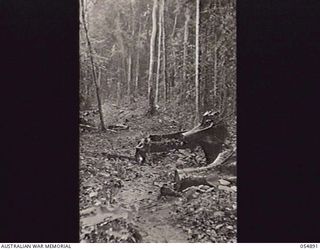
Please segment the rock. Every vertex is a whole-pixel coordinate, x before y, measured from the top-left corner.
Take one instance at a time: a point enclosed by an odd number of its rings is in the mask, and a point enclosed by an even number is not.
[[[223,228],[223,224],[219,224],[214,228],[217,230],[221,228],[222,226]]]
[[[237,191],[237,187],[235,186],[231,186],[232,191],[236,192]]]
[[[216,217],[221,217],[225,215],[225,213],[221,211],[218,211],[214,212],[213,216]]]
[[[225,186],[230,185],[230,182],[222,179],[220,179],[219,182],[220,184]]]
[[[96,197],[98,194],[97,192],[91,192],[89,195],[90,198]]]
[[[214,191],[216,189],[213,187],[208,189],[207,188],[206,193],[208,193]]]
[[[192,188],[188,190],[184,193],[184,195],[188,202],[189,200],[190,202],[190,200],[198,197],[199,195],[200,194],[195,191],[198,191],[194,188]]]
[[[210,189],[210,186],[206,185],[200,185],[199,188],[206,191],[206,190]]]
[[[204,211],[206,209],[203,207],[201,207],[197,209],[197,213]]]
[[[221,190],[229,192],[233,192],[233,191],[230,187],[221,185],[220,186],[219,184],[218,189]]]
[[[210,239],[210,241],[214,243],[217,242],[216,238],[213,236],[211,236]]]
[[[237,182],[237,177],[235,176],[231,176],[227,178],[227,180],[233,183]]]
[[[176,163],[176,166],[184,166],[185,164],[185,162],[180,159],[178,159]]]
[[[217,237],[217,234],[215,230],[213,229],[210,230],[212,235],[215,237]]]
[[[96,201],[95,204],[95,206],[100,206],[102,203],[100,201]]]
[[[230,230],[233,230],[233,228],[234,227],[230,226],[225,227]]]
[[[207,229],[206,232],[207,235],[211,236],[216,237],[217,235],[216,231],[213,229]]]
[[[98,173],[98,175],[103,177],[108,178],[110,177],[110,174],[108,173]]]

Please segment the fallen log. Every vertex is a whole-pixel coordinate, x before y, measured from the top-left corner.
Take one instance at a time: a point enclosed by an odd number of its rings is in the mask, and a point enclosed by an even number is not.
[[[149,135],[149,139],[152,141],[160,141],[164,139],[172,140],[171,139],[181,140],[183,139],[183,135],[182,134],[187,131],[182,131],[180,132],[173,133],[169,134],[155,135]]]
[[[138,163],[142,163],[145,162],[146,156],[150,153],[167,152],[173,149],[183,149],[188,148],[192,150],[196,147],[200,146],[204,153],[208,164],[214,161],[222,150],[223,145],[228,134],[227,127],[223,120],[216,120],[220,117],[218,112],[207,112],[203,115],[201,123],[192,129],[188,131],[182,131],[174,133],[169,134],[155,135],[149,135],[149,137],[142,139],[136,147],[136,158]]]
[[[212,174],[205,176],[200,176],[202,175],[197,176],[188,174],[183,174],[185,175],[175,176],[175,180],[174,187],[176,191],[182,191],[188,188],[188,187],[195,186],[206,185],[212,187],[218,185],[219,177],[217,174]]]
[[[164,141],[164,142],[160,140],[158,141],[150,141],[152,140],[148,138],[146,139],[142,139],[138,145],[136,147],[136,151],[135,155],[136,161],[140,164],[144,163],[148,154],[152,153],[169,152],[170,150],[179,149],[191,148],[191,146],[182,141],[178,140],[172,140]]]
[[[212,186],[216,185],[219,178],[216,174],[211,174],[207,175],[203,173],[198,175],[195,173],[204,172],[210,170],[224,164],[235,152],[235,150],[231,150],[229,151],[225,151],[219,154],[216,160],[212,163],[205,167],[198,168],[194,168],[176,169],[174,173],[175,188],[177,191],[181,191],[191,186],[195,186],[204,185]]]
[[[99,129],[97,128],[96,127],[85,124],[80,124],[80,128],[86,129],[97,130]]]
[[[129,126],[122,124],[118,124],[114,125],[109,125],[107,128],[111,130],[128,130],[129,128]]]
[[[191,168],[179,169],[175,170],[184,173],[188,173],[201,172],[213,169],[214,168],[223,164],[235,154],[235,150],[228,150],[219,154],[215,161],[204,167],[196,168]]]

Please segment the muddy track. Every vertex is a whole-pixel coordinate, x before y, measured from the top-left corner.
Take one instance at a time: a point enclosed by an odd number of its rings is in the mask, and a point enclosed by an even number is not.
[[[80,135],[80,222],[81,226],[80,238],[86,242],[144,242],[148,243],[183,242],[225,242],[235,237],[236,216],[235,199],[236,193],[231,194],[227,192],[216,190],[211,193],[204,193],[197,199],[190,202],[184,197],[159,197],[161,184],[173,182],[172,174],[178,165],[189,165],[191,160],[182,160],[183,156],[177,152],[168,154],[164,157],[159,156],[149,160],[141,166],[129,159],[107,159],[106,154],[114,154],[133,157],[135,152],[135,147],[144,134],[172,132],[178,130],[162,124],[155,124],[156,119],[151,120],[137,115],[136,119],[132,118],[129,130],[112,133],[86,132]],[[130,227],[134,227],[140,236],[132,240],[132,231]],[[218,214],[230,214],[234,217],[222,217]],[[226,227],[233,228],[231,231]]]
[[[115,198],[121,205],[128,208],[133,206],[135,207],[132,220],[137,227],[142,236],[143,242],[152,242],[156,243],[165,242],[187,242],[188,235],[180,229],[175,227],[171,215],[171,211],[176,203],[176,201],[158,199],[159,195],[159,188],[153,184],[153,177],[161,175],[161,166],[155,166],[145,165],[139,167],[141,170],[142,176],[139,178],[132,181],[125,182],[125,186],[118,193]]]
[[[136,227],[142,237],[142,242],[187,242],[188,235],[181,229],[176,227],[172,219],[171,210],[180,202],[177,197],[172,200],[168,199],[159,198],[159,185],[155,181],[169,172],[173,172],[174,168],[170,169],[168,167],[164,168],[161,164],[148,164],[140,165],[127,161],[122,161],[123,164],[128,164],[133,171],[137,174],[135,178],[127,178],[122,181],[122,187],[117,189],[113,197],[115,203],[111,205],[117,211],[122,209],[129,213],[123,213],[123,217]],[[90,137],[84,136],[85,144],[92,149],[88,150],[97,154],[92,156],[97,162],[100,154],[106,152],[106,148],[102,145],[107,145],[111,142],[115,151],[120,152],[124,152],[124,154],[133,154],[132,142],[126,139],[136,137],[135,130],[122,133],[105,135],[101,134],[90,135]],[[108,218],[107,215],[101,217],[97,216],[82,216],[82,222],[92,225]],[[93,176],[99,179],[100,170],[95,168]],[[120,161],[112,161],[111,165],[116,165]],[[130,152],[123,150],[131,146]],[[105,139],[109,139],[109,143],[104,143]],[[86,154],[89,157],[88,151]],[[111,218],[116,218],[111,216]]]

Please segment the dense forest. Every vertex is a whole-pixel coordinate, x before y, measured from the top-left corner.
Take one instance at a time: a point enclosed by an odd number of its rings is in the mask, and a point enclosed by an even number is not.
[[[148,98],[148,104],[146,108],[152,115],[158,107],[174,107],[179,110],[183,110],[191,117],[198,119],[205,110],[211,109],[229,112],[235,110],[236,84],[236,51],[235,0],[169,1],[161,0],[155,1],[145,0],[83,1],[81,5],[80,47],[81,73],[80,83],[81,107],[86,108],[98,105],[102,107],[105,102],[113,102],[120,106],[125,103],[141,105],[142,100]],[[107,121],[108,117],[102,117]]]
[[[236,242],[236,173],[235,169],[236,131],[236,0],[80,0],[80,129],[80,179],[81,239],[85,242]]]

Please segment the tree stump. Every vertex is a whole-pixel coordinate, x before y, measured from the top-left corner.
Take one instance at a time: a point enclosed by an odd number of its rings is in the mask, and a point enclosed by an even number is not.
[[[214,186],[217,182],[219,178],[216,174],[210,174],[204,173],[207,171],[217,167],[221,165],[227,161],[235,152],[235,150],[230,150],[220,153],[214,162],[205,167],[198,168],[194,168],[176,169],[174,173],[175,188],[177,191],[181,191],[191,186],[206,185],[210,186]]]

